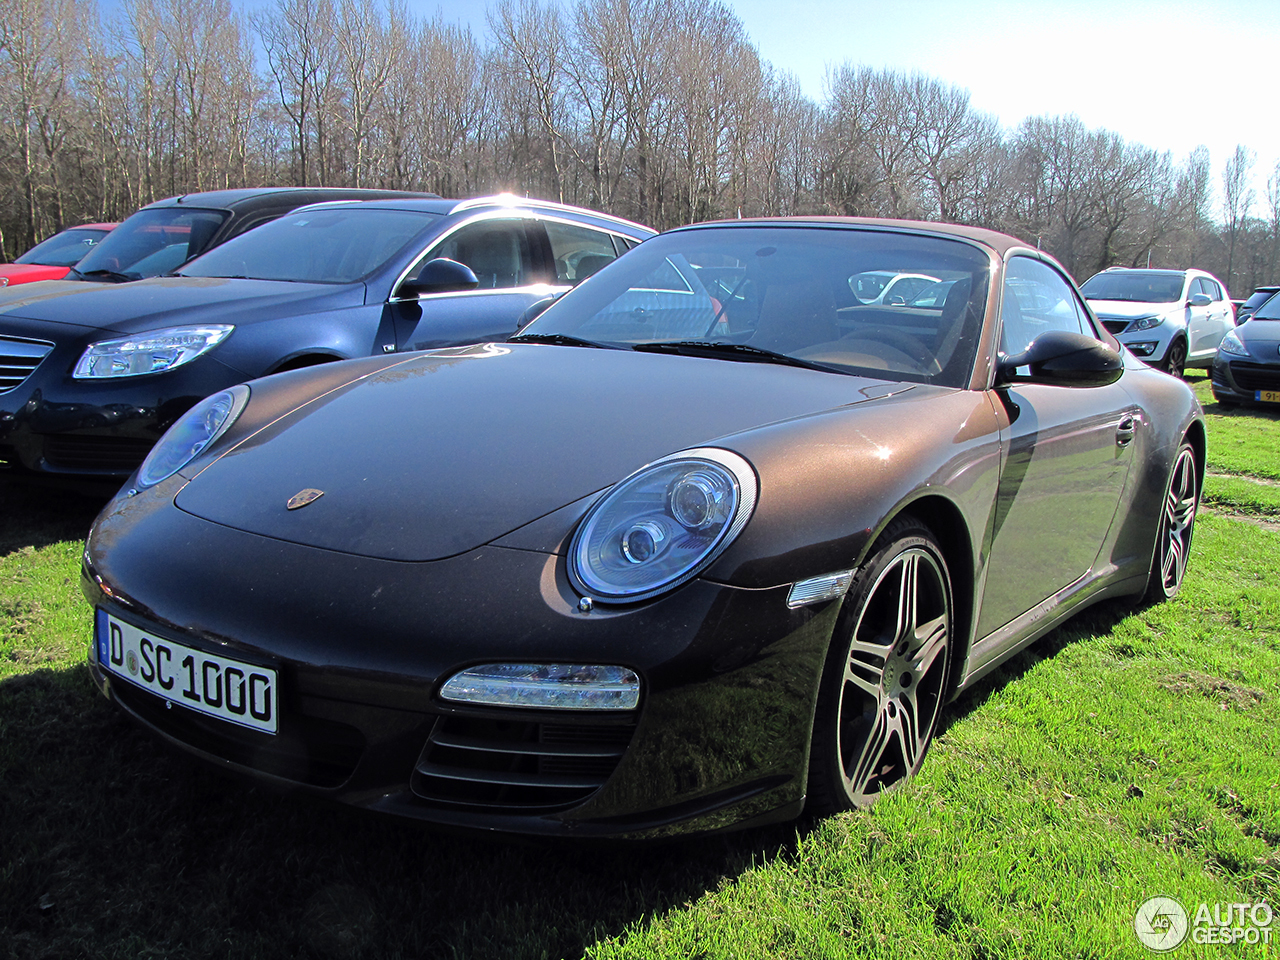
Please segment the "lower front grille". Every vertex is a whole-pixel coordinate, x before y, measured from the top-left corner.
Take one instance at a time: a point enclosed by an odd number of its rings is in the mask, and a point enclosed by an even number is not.
[[[624,723],[540,722],[452,716],[438,720],[418,761],[410,784],[414,793],[424,799],[453,805],[526,811],[559,809],[580,804],[600,787],[615,770],[635,731],[634,719]]]
[[[120,680],[112,680],[112,695],[128,709],[169,736],[204,752],[243,766],[299,783],[328,788],[338,787],[350,778],[365,748],[364,736],[353,727],[318,717],[302,716],[274,736],[188,710],[180,706],[167,708],[164,700]]]
[[[1249,391],[1265,390],[1272,391],[1280,390],[1280,365],[1268,365],[1237,361],[1232,361],[1229,365],[1231,374],[1236,383],[1241,389]]]
[[[153,446],[152,440],[106,436],[63,434],[51,434],[44,437],[44,459],[52,467],[71,470],[88,470],[130,473],[140,465]]]
[[[23,383],[55,346],[52,342],[17,338],[4,336],[0,338],[0,393],[14,389]]]

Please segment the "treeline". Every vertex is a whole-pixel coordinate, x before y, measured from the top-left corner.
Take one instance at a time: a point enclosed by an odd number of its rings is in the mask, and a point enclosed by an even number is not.
[[[0,0],[0,224],[0,251],[11,257],[65,224],[122,218],[153,199],[190,191],[272,184],[372,186],[434,191],[454,198],[502,190],[595,207],[660,228],[717,217],[826,213],[946,220],[1003,229],[1055,253],[1080,279],[1107,265],[1202,266],[1217,272],[1237,294],[1280,275],[1280,167],[1262,209],[1249,189],[1250,157],[1242,147],[1221,175],[1228,206],[1221,218],[1212,207],[1213,172],[1203,147],[1179,160],[1068,117],[1034,117],[1010,131],[971,106],[967,92],[933,78],[846,64],[830,71],[826,102],[816,103],[760,56],[735,13],[717,0],[493,0],[487,40],[449,22],[412,16],[401,0],[273,0],[247,14],[227,0],[123,0],[107,17],[94,0]]]

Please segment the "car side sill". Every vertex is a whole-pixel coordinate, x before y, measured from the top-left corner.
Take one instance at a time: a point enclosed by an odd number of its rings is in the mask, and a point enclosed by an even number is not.
[[[1121,576],[1123,569],[1111,564],[1098,571],[1092,571],[974,644],[968,656],[963,677],[953,690],[952,699],[1017,653],[1057,627],[1089,605],[1103,599],[1140,593],[1146,584],[1146,573]]]

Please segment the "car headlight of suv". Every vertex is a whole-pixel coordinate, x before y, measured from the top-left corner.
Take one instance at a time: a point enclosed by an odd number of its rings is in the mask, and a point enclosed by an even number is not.
[[[211,350],[226,339],[234,329],[234,325],[212,324],[161,329],[129,337],[100,341],[90,345],[78,361],[73,373],[74,379],[100,379],[136,376],[164,372],[185,364]]]
[[[617,484],[593,506],[576,530],[570,546],[568,570],[575,587],[585,595],[605,602],[628,603],[648,599],[670,590],[700,573],[728,547],[750,519],[757,498],[758,484],[753,467],[739,455],[718,448],[696,448],[655,461]]]
[[[1220,351],[1225,354],[1247,358],[1250,355],[1247,349],[1234,331],[1229,331],[1224,337],[1220,343]]]
[[[146,457],[138,471],[136,485],[140,489],[155,485],[176,473],[217,440],[233,424],[248,402],[250,391],[248,386],[241,384],[208,397],[183,414],[166,432]]]
[[[1160,325],[1164,322],[1165,317],[1162,315],[1151,316],[1136,318],[1129,327],[1128,332],[1150,329]]]

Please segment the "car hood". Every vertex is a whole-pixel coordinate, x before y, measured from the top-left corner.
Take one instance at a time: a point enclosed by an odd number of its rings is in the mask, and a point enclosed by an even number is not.
[[[1097,316],[1118,319],[1132,319],[1142,317],[1167,314],[1177,310],[1179,306],[1178,302],[1158,303],[1105,300],[1090,300],[1088,302]]]
[[[60,279],[66,276],[69,271],[69,267],[38,264],[11,264],[0,264],[0,283],[9,286],[38,281]]]
[[[175,497],[178,508],[210,521],[273,538],[367,556],[406,561],[435,560],[465,552],[609,486],[656,458],[759,426],[880,397],[912,386],[776,365],[535,344],[486,344],[426,353],[310,401],[262,429],[207,466]],[[306,489],[324,493],[304,508],[287,509],[288,500]],[[254,416],[252,399],[244,416]]]
[[[91,325],[107,333],[131,334],[173,325],[219,322],[242,323],[363,303],[364,289],[362,284],[340,286],[277,281],[182,277],[163,277],[118,284],[103,284],[75,281],[41,284],[26,295],[12,295],[0,301],[0,321],[6,316],[55,324]]]
[[[1259,319],[1252,317],[1235,329],[1237,337],[1250,348],[1268,348],[1274,344],[1280,344],[1280,320],[1273,320]]]

